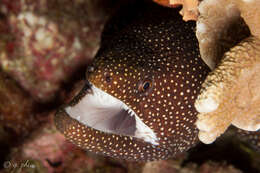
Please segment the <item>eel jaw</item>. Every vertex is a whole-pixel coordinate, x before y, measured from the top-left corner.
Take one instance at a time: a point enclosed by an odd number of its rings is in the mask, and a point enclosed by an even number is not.
[[[85,84],[89,86],[83,88],[83,89],[79,95],[83,94],[79,99],[76,97],[69,106],[65,107],[64,111],[72,118],[87,126],[103,132],[113,134],[125,136],[129,136],[141,139],[154,145],[159,145],[158,139],[152,129],[145,125],[142,121],[132,109],[128,107],[125,103],[118,99],[112,96],[91,84]],[[76,102],[76,104],[73,103]]]

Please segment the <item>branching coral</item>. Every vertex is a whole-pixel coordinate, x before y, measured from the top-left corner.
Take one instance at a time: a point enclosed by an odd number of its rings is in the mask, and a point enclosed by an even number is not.
[[[252,131],[257,131],[260,127],[260,63],[260,1],[256,0],[245,1],[241,0],[221,0],[217,1],[213,0],[204,0],[199,7],[200,16],[197,25],[197,36],[199,40],[201,55],[204,60],[214,71],[209,74],[203,85],[202,91],[195,104],[196,109],[200,112],[196,124],[200,131],[199,136],[200,140],[205,143],[211,143],[227,129],[230,124],[242,129]]]
[[[174,7],[180,5],[184,6],[183,7],[180,13],[183,17],[184,22],[185,21],[192,20],[196,20],[198,16],[198,12],[197,8],[198,4],[198,0],[153,0],[156,2],[160,4],[165,6]]]
[[[182,4],[183,7],[181,11],[180,10],[180,14],[183,16],[183,20],[185,21],[192,20],[196,20],[198,16],[198,12],[197,8],[198,4],[198,0],[170,0],[170,4]]]

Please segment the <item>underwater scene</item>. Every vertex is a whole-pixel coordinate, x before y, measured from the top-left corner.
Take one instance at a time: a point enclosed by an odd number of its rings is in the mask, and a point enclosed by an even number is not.
[[[260,0],[71,0],[0,0],[0,6],[0,173],[217,173],[260,173]]]

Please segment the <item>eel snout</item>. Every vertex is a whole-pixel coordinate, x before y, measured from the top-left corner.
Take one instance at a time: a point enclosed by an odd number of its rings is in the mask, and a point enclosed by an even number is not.
[[[67,137],[71,129],[77,129],[75,128],[81,126],[81,122],[80,124],[76,119],[71,118],[69,114],[66,112],[65,108],[68,106],[72,106],[76,104],[77,104],[82,97],[88,93],[91,93],[91,84],[87,81],[86,81],[84,86],[80,92],[72,99],[68,105],[64,105],[58,109],[56,113],[55,112],[54,120],[56,128]]]
[[[72,128],[74,125],[74,127],[77,126],[78,122],[74,119],[73,119],[68,115],[64,109],[65,108],[60,108],[56,113],[54,117],[54,120],[56,128],[62,133],[66,136],[68,135],[66,135],[68,131],[68,130]]]

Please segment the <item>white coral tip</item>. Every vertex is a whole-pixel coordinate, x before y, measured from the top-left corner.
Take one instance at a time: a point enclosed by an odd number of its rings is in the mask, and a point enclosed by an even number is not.
[[[197,120],[196,123],[197,128],[202,131],[209,132],[213,129],[211,128],[210,127],[205,121],[201,120]]]
[[[200,131],[198,136],[200,141],[204,143],[205,144],[209,144],[213,143],[216,139],[216,135],[211,133],[201,132]]]
[[[207,113],[215,111],[218,107],[219,105],[212,97],[208,97],[205,99],[201,99],[203,100],[196,101],[195,106],[196,110],[201,113]]]

